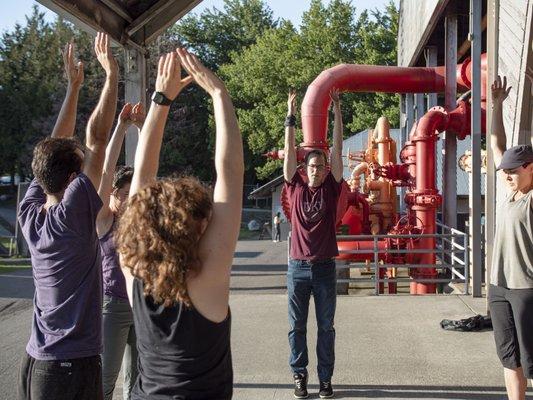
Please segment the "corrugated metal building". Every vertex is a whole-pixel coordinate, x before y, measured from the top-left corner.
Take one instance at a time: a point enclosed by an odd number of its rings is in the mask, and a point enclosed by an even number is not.
[[[454,65],[479,52],[487,53],[488,78],[487,83],[487,130],[490,131],[490,85],[497,74],[506,75],[512,88],[509,98],[505,103],[504,116],[508,147],[518,144],[531,143],[532,113],[532,97],[531,84],[525,75],[527,68],[533,66],[531,42],[533,38],[532,33],[533,0],[400,0],[400,15],[398,41],[398,66],[417,66]],[[494,226],[494,216],[496,204],[501,195],[496,189],[492,157],[489,151],[487,155],[488,175],[481,175],[479,183],[476,179],[466,186],[469,202],[470,232],[472,249],[473,295],[482,295],[483,265],[479,243],[486,240],[486,248],[490,250]],[[457,151],[455,156],[455,141],[452,134],[451,140],[440,141],[438,151],[449,155],[440,158],[437,170],[445,173],[438,178],[443,182],[442,191],[444,198],[444,222],[451,226],[457,226],[457,212],[459,203],[454,200],[460,197],[465,181],[464,175],[454,173],[457,157],[470,148],[479,158],[480,146],[470,137],[457,143]],[[419,94],[402,96],[402,131],[404,135],[408,132],[414,121],[422,116],[429,106],[440,105],[452,108],[458,95],[449,89],[445,96]],[[482,212],[486,215],[485,232],[481,233]],[[491,255],[488,251],[486,266],[490,265]],[[484,202],[478,193],[486,191]],[[475,90],[479,91],[482,82],[478,82]],[[473,173],[479,178],[479,169]]]

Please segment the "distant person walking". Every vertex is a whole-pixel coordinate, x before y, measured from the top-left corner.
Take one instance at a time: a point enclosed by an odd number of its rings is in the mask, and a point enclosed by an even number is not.
[[[275,231],[275,237],[273,241],[276,242],[280,242],[281,240],[281,213],[279,212],[277,212],[274,218],[274,222],[273,220]]]
[[[512,400],[524,400],[527,387],[527,379],[533,379],[533,150],[531,145],[521,145],[506,149],[506,136],[503,121],[503,103],[512,88],[507,88],[506,77],[502,80],[499,76],[492,86],[493,111],[492,116],[491,146],[498,172],[498,178],[503,184],[501,188],[507,187],[506,199],[498,206],[496,217],[496,227],[493,251],[493,259],[488,298],[498,355],[504,368],[504,375],[508,398]]]

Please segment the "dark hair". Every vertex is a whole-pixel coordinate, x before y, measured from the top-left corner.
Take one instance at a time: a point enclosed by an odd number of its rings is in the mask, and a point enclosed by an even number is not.
[[[327,158],[325,152],[322,150],[317,149],[313,149],[308,153],[306,154],[305,159],[305,164],[307,165],[308,163],[310,158],[314,156],[319,156],[323,157],[325,164],[327,164]]]
[[[114,190],[118,190],[122,188],[127,184],[131,184],[132,179],[134,170],[132,166],[121,166],[116,169],[114,174],[112,186]]]
[[[279,217],[281,216],[281,213],[279,212],[277,212],[276,216]]]
[[[36,146],[33,153],[32,168],[33,173],[38,182],[47,194],[54,194],[62,192],[67,186],[69,178],[72,173],[80,174],[83,160],[76,152],[76,150],[84,150],[82,146],[76,138],[53,138],[49,137],[40,141]]]
[[[122,258],[122,264],[131,271],[132,275],[142,280],[144,284],[144,294],[152,296],[156,303],[162,303],[169,306],[180,300],[190,306],[191,302],[188,294],[186,280],[189,274],[197,274],[202,267],[198,251],[198,245],[202,234],[201,229],[202,221],[209,217],[212,209],[212,195],[210,189],[193,177],[182,177],[177,179],[166,179],[158,180],[143,188],[130,199],[128,206],[121,218],[116,236],[117,246]]]

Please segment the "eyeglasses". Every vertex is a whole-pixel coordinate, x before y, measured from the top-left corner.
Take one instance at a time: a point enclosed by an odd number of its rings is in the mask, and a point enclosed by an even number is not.
[[[313,169],[319,170],[323,170],[325,169],[325,165],[321,164],[316,165],[314,164],[307,164],[307,167]]]

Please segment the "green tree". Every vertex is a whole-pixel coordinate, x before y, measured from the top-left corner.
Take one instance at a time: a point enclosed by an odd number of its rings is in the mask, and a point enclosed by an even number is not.
[[[220,70],[235,101],[243,135],[251,153],[247,159],[247,171],[255,170],[259,179],[266,179],[281,169],[281,161],[264,160],[260,155],[274,148],[283,148],[283,122],[286,109],[287,90],[291,87],[298,89],[300,105],[309,84],[324,70],[340,63],[349,63],[390,65],[395,63],[398,12],[391,2],[383,12],[375,10],[370,14],[365,11],[356,19],[356,10],[349,0],[332,0],[327,7],[319,0],[313,0],[308,11],[304,14],[299,32],[289,21],[282,21],[278,27],[265,32],[255,44],[238,53],[232,53],[231,62],[222,66]],[[381,115],[388,115],[393,125],[398,123],[397,98],[389,94],[378,94],[348,93],[343,95],[343,115],[345,123],[345,134],[372,126]]]
[[[38,141],[51,133],[64,98],[67,83],[64,76],[61,52],[65,44],[71,40],[76,42],[79,59],[84,62],[85,78],[79,100],[76,133],[80,138],[84,138],[84,132],[87,120],[97,101],[103,82],[104,75],[93,54],[93,40],[89,35],[80,31],[59,17],[52,24],[44,21],[44,14],[34,7],[31,15],[27,17],[25,26],[16,25],[12,32],[4,32],[0,39],[0,99],[2,103],[0,110],[0,172],[12,174],[17,173],[23,176],[31,175],[31,162],[33,148]]]
[[[230,61],[230,54],[235,54],[252,45],[266,31],[275,27],[277,23],[272,16],[272,12],[262,0],[225,0],[222,11],[215,7],[206,10],[200,15],[190,15],[166,31],[150,48],[150,54],[157,55],[167,51],[172,51],[178,44],[187,47],[197,54],[207,66],[217,72],[220,65]],[[168,175],[174,173],[193,173],[201,179],[208,181],[214,177],[214,168],[212,160],[214,148],[214,134],[215,130],[210,99],[204,92],[195,85],[191,85],[177,100],[171,111],[165,132],[162,149],[159,175]],[[154,87],[157,57],[153,56],[151,62],[150,88]],[[255,180],[255,176],[250,175],[247,180]]]

